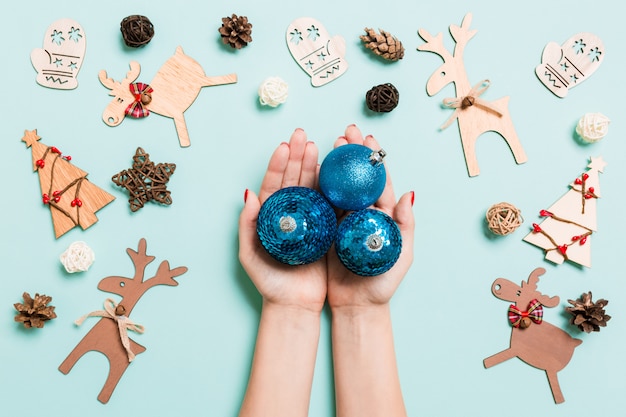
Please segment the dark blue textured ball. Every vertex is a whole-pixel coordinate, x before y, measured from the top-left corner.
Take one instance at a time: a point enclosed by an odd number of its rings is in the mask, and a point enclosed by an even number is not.
[[[328,154],[322,163],[319,174],[319,184],[322,192],[332,205],[343,210],[359,210],[370,206],[376,202],[384,190],[386,179],[386,172],[382,159],[385,155],[383,150],[375,151],[363,145],[353,144],[347,144],[336,148]]]
[[[257,224],[257,233],[264,248],[275,259],[283,263],[291,265],[299,265],[311,263],[319,259],[328,251],[336,236],[337,220],[334,210],[323,196],[316,191],[305,187],[288,187],[279,190],[272,194],[262,205],[259,214]]]
[[[402,239],[399,228],[393,219],[381,211],[370,209],[356,211],[347,216],[338,227],[335,245],[339,259],[347,269],[360,276],[376,276],[388,271],[398,260],[402,246]]]

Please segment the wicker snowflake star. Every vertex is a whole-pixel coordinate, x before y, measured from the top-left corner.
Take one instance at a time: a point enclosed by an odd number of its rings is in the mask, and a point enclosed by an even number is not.
[[[166,189],[166,185],[170,177],[175,171],[176,165],[171,163],[160,163],[156,164],[151,161],[148,154],[139,146],[133,158],[133,164],[131,169],[121,171],[112,177],[112,181],[117,185],[126,188],[129,192],[129,197],[130,209],[134,212],[143,207],[146,202],[154,200],[162,204],[169,205],[172,203],[170,192]]]

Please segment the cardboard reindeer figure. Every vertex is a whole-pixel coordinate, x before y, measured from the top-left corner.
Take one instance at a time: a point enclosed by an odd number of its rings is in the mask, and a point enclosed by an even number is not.
[[[473,86],[469,82],[464,64],[464,53],[465,47],[469,41],[475,34],[477,30],[470,30],[472,15],[468,13],[463,20],[461,26],[450,25],[449,29],[452,37],[455,42],[454,53],[450,53],[444,45],[441,32],[435,36],[423,29],[419,29],[418,33],[426,43],[419,46],[417,50],[432,52],[440,56],[444,62],[430,77],[427,82],[427,92],[430,97],[440,92],[448,83],[454,83],[456,91],[456,97],[443,99],[443,105],[455,111],[441,129],[445,129],[457,119],[459,128],[469,176],[475,176],[479,174],[479,169],[475,151],[475,143],[478,137],[485,132],[492,131],[500,134],[508,144],[517,164],[525,163],[527,159],[511,120],[508,108],[509,96],[504,97],[492,102],[487,101],[480,98],[490,85],[489,80],[484,80]]]
[[[174,119],[176,129],[181,147],[191,146],[189,136],[184,117],[184,113],[196,99],[202,87],[229,84],[237,82],[236,74],[209,77],[205,75],[200,64],[185,54],[180,45],[173,56],[166,61],[149,84],[133,82],[138,78],[140,71],[140,65],[135,61],[130,61],[130,70],[122,81],[116,81],[108,77],[105,70],[100,70],[99,77],[102,84],[110,90],[110,95],[115,97],[103,112],[103,121],[110,126],[116,126],[120,124],[126,115],[137,118],[145,117],[151,112]]]
[[[146,239],[140,239],[137,252],[128,247],[127,252],[135,267],[135,275],[131,278],[119,276],[111,276],[103,278],[97,286],[100,290],[120,295],[122,299],[117,305],[111,300],[106,301],[113,306],[105,304],[106,311],[96,311],[76,321],[79,325],[85,317],[92,316],[98,316],[102,317],[98,322],[84,337],[72,351],[59,367],[61,373],[68,374],[79,359],[86,353],[92,351],[99,351],[107,357],[110,367],[108,376],[104,385],[98,396],[98,400],[103,403],[107,403],[123,374],[136,355],[143,352],[147,349],[127,337],[126,329],[143,332],[142,326],[134,324],[128,317],[136,304],[146,291],[157,285],[177,286],[178,282],[173,278],[183,274],[187,271],[187,267],[177,267],[170,270],[169,261],[162,261],[153,277],[144,280],[145,268],[156,258],[146,254]]]
[[[514,303],[509,308],[508,315],[512,328],[510,347],[485,359],[484,364],[486,369],[512,358],[517,357],[528,364],[539,369],[545,370],[555,402],[560,403],[564,402],[564,398],[560,388],[557,376],[557,372],[564,368],[570,361],[575,348],[583,342],[579,339],[573,338],[565,331],[543,320],[543,307],[556,307],[560,301],[558,296],[549,297],[537,291],[537,284],[541,275],[545,273],[545,268],[536,268],[530,275],[526,282],[522,282],[520,286],[504,278],[497,278],[492,285],[492,292],[497,298]]]

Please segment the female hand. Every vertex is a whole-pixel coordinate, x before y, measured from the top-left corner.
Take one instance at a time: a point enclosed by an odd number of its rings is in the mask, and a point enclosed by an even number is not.
[[[277,190],[291,186],[317,187],[318,169],[318,149],[314,143],[308,141],[305,132],[301,129],[296,129],[292,135],[289,142],[280,144],[271,157],[258,197],[254,192],[246,190],[245,205],[241,213],[239,223],[239,260],[265,301],[263,302],[290,307],[303,308],[319,313],[324,305],[326,294],[326,256],[311,264],[297,266],[285,265],[273,259],[265,250],[261,244],[256,231],[257,220],[260,208],[264,201]]]
[[[412,208],[414,193],[410,192],[403,195],[396,204],[391,178],[387,168],[386,183],[383,193],[372,208],[382,211],[392,217],[399,227],[402,238],[402,249],[399,259],[391,269],[382,275],[374,277],[361,277],[353,273],[342,265],[333,247],[327,256],[328,280],[328,301],[332,310],[344,307],[364,307],[387,304],[411,265],[413,258],[413,244],[414,222]],[[337,139],[335,147],[341,146],[349,143],[364,145],[374,150],[380,150],[380,146],[373,136],[369,135],[364,138],[356,126],[352,125],[347,127],[345,135]],[[348,213],[338,213],[339,222],[343,219]]]

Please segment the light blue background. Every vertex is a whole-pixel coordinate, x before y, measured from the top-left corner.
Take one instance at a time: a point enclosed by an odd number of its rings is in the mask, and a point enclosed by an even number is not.
[[[376,136],[388,153],[387,161],[397,194],[416,190],[415,263],[391,302],[402,389],[410,416],[500,416],[506,413],[563,416],[594,414],[612,416],[624,409],[626,287],[623,270],[625,157],[623,16],[617,2],[392,1],[300,2],[135,1],[81,2],[15,1],[3,14],[4,45],[0,70],[0,134],[3,149],[2,272],[0,283],[0,415],[101,416],[126,415],[179,416],[183,415],[236,416],[246,385],[260,311],[260,297],[241,268],[237,256],[237,221],[246,187],[257,191],[271,151],[299,126],[318,144],[322,159],[350,122]],[[109,368],[101,354],[88,353],[66,377],[56,368],[97,319],[76,327],[73,320],[100,307],[108,295],[95,287],[107,275],[132,276],[134,270],[125,248],[136,248],[141,237],[147,238],[148,253],[157,257],[152,269],[163,259],[189,268],[177,287],[156,287],[140,299],[132,318],[148,330],[133,338],[148,348],[129,368],[106,406],[96,400]],[[419,28],[442,33],[449,47],[448,24],[459,24],[466,12],[473,12],[472,28],[479,30],[465,51],[469,81],[492,80],[485,100],[510,95],[510,113],[529,160],[517,166],[505,142],[492,132],[481,136],[476,146],[481,175],[468,178],[457,127],[437,130],[452,112],[439,107],[443,98],[455,95],[451,85],[435,97],[427,97],[424,83],[441,62],[434,54],[416,51]],[[127,72],[129,60],[138,60],[143,67],[139,81],[148,82],[179,44],[210,76],[237,72],[238,84],[205,88],[186,114],[192,146],[180,149],[172,120],[155,114],[144,120],[127,120],[112,129],[100,117],[110,98],[96,76],[102,68],[118,80]],[[538,287],[544,294],[561,296],[561,306],[546,311],[545,318],[584,340],[559,378],[566,403],[555,405],[544,373],[514,359],[487,370],[481,360],[507,347],[510,331],[505,318],[508,304],[491,296],[490,285],[499,276],[519,282],[538,266],[548,269]],[[564,195],[571,180],[585,170],[589,157],[602,155],[608,164],[600,178],[603,197],[598,203],[598,230],[592,238],[592,269],[569,264],[556,266],[544,260],[542,250],[521,241],[540,211]],[[85,231],[75,229],[55,240],[48,209],[41,204],[37,174],[31,171],[31,153],[20,140],[25,129],[37,129],[43,143],[58,147],[97,184],[118,198],[96,214],[100,221]],[[289,22],[300,16],[316,17],[329,31],[346,39],[349,72],[326,86],[314,88],[290,55],[283,38]],[[64,16],[77,20],[86,31],[87,49],[77,89],[68,92],[38,86],[29,57],[33,48],[40,48],[48,24]],[[606,43],[606,60],[594,75],[559,100],[533,74],[544,47],[550,40],[561,44],[576,32],[593,32]],[[174,202],[169,208],[151,204],[131,214],[125,193],[110,181],[112,175],[130,166],[136,147],[142,146],[155,162],[172,162],[178,166],[168,185]],[[325,310],[309,415],[314,417],[335,415],[329,316]],[[582,334],[567,324],[566,300],[591,290],[596,298],[610,299],[607,309],[614,319],[600,333]],[[13,322],[14,304],[24,291],[51,294],[59,318],[29,332]],[[386,64],[363,48],[358,37],[366,26],[385,29],[401,39],[407,51],[404,60]],[[526,222],[513,235],[495,238],[485,227],[484,216],[490,205],[506,200],[521,209]],[[240,51],[223,47],[217,32],[223,15],[247,15],[253,24],[253,43]],[[128,49],[122,43],[118,22],[130,14],[146,14],[155,25],[155,38],[143,49]],[[576,122],[586,112],[600,112],[612,119],[608,136],[597,144],[582,145],[573,133]],[[96,261],[87,273],[67,275],[57,257],[76,240],[86,241],[96,253]],[[365,91],[388,81],[400,90],[400,105],[390,114],[373,114],[364,107]],[[275,110],[258,105],[257,87],[268,76],[280,76],[290,84],[288,102]]]

